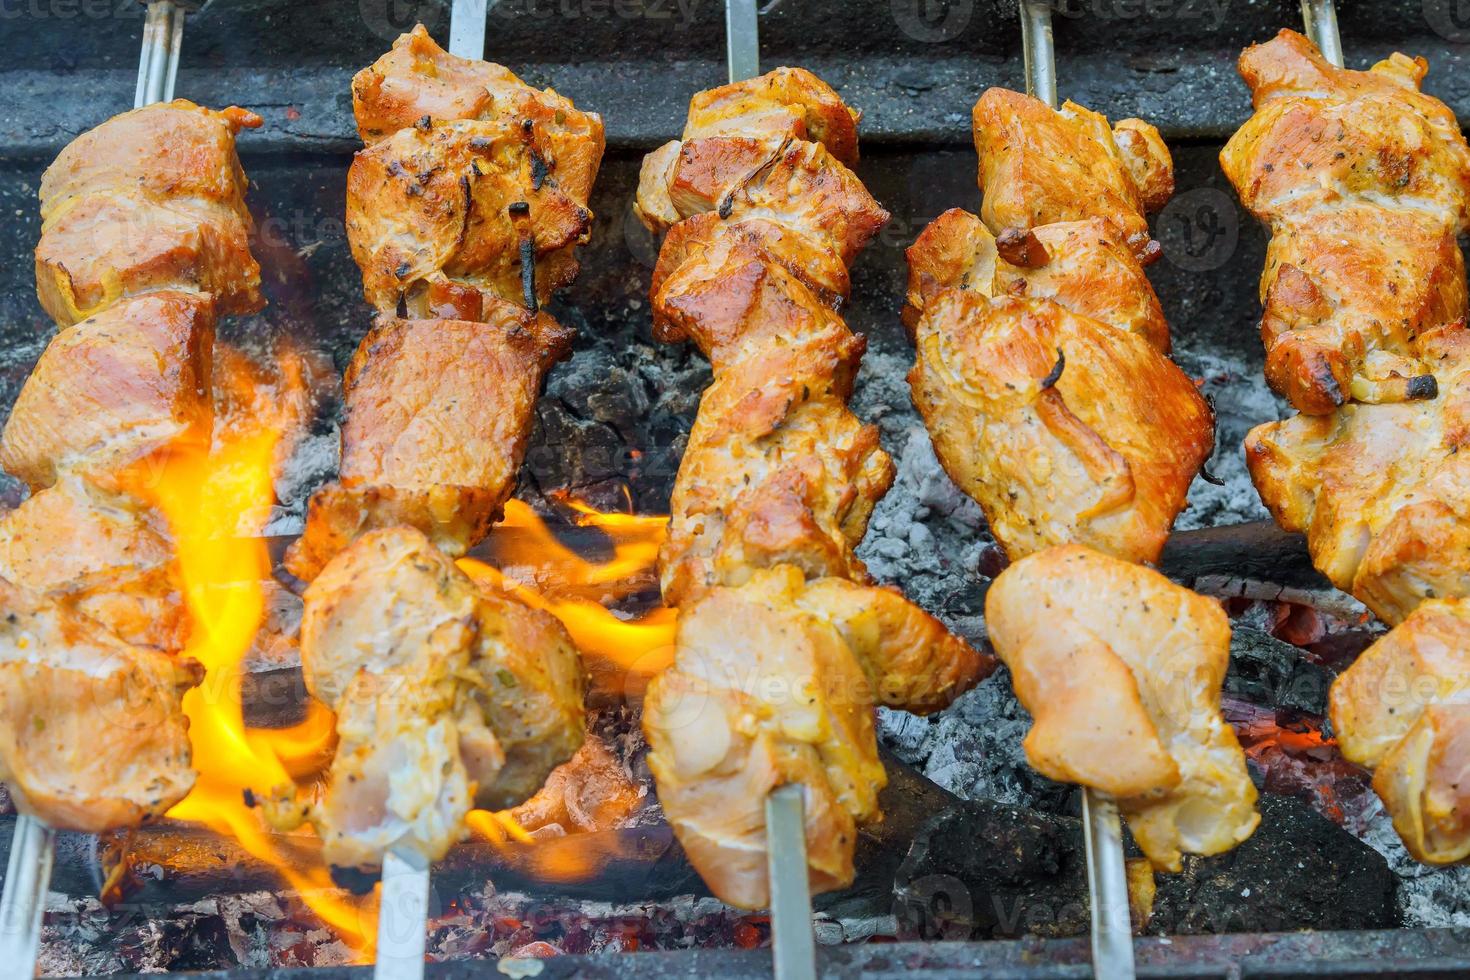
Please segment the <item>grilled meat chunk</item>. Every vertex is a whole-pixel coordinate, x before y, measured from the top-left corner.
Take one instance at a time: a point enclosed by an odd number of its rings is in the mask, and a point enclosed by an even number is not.
[[[984,194],[981,217],[996,236],[1014,229],[1025,231],[1049,224],[1103,218],[1112,222],[1141,261],[1153,261],[1160,253],[1158,244],[1151,239],[1145,215],[1162,207],[1173,194],[1173,160],[1155,127],[1136,119],[1123,120],[1110,128],[1107,118],[1069,101],[1057,110],[1030,96],[999,88],[990,88],[978,100],[972,112],[973,136],[979,159],[979,183]]]
[[[575,245],[587,242],[593,216],[586,206],[605,146],[600,116],[578,110],[556,92],[532,89],[503,67],[447,54],[420,25],[397,39],[391,51],[354,77],[354,110],[366,148],[356,156],[348,177],[347,232],[354,256],[363,271],[366,300],[382,313],[481,320],[480,307],[499,299],[519,303],[527,296],[522,276],[530,274],[533,303],[543,303],[576,275]]]
[[[0,622],[0,774],[19,810],[52,825],[89,833],[132,827],[158,817],[187,794],[194,782],[187,722],[180,705],[183,694],[203,677],[198,664],[126,644],[64,602],[45,597],[0,578],[0,601],[7,615]]]
[[[850,885],[854,836],[859,825],[878,819],[877,794],[887,779],[877,755],[872,708],[875,699],[898,707],[937,708],[989,672],[993,665],[896,593],[829,578],[811,582],[794,566],[755,571],[744,587],[711,589],[681,610],[675,664],[652,681],[645,701],[643,727],[651,748],[648,759],[664,811],[696,869],[722,900],[746,909],[768,906],[764,798],[777,786],[794,782],[804,788],[809,879],[814,892]]]
[[[712,360],[716,376],[702,398],[672,495],[670,533],[660,555],[665,602],[677,606],[710,585],[741,583],[754,569],[791,562],[815,577],[832,575],[866,581],[866,573],[855,552],[873,508],[893,480],[893,462],[879,446],[876,427],[862,424],[845,405],[864,344],[795,277],[758,250],[737,245],[720,268],[693,260],[666,281],[653,302],[680,333],[693,338]]]
[[[1426,598],[1470,595],[1470,459],[1462,450],[1470,446],[1470,339],[1458,322],[1420,339],[1423,354],[1440,380],[1437,396],[1429,400],[1380,404],[1350,404],[1329,415],[1300,415],[1255,427],[1245,439],[1247,463],[1260,496],[1283,529],[1304,534],[1315,565],[1339,588],[1352,593],[1389,624],[1399,623]]]
[[[949,290],[932,302],[916,328],[917,361],[909,377],[914,401],[925,420],[941,463],[958,486],[981,504],[993,533],[1013,560],[1058,544],[1077,542],[1131,561],[1156,561],[1176,516],[1184,508],[1188,486],[1214,446],[1211,410],[1187,376],[1141,336],[1071,312],[1051,300],[1002,296],[991,300],[973,291]]]
[[[546,370],[570,349],[570,333],[545,314],[530,314],[510,304],[495,300],[482,311],[486,322],[381,318],[360,344],[344,377],[344,414],[340,479],[313,494],[304,535],[288,550],[286,569],[308,582],[329,559],[359,535],[374,528],[404,525],[419,528],[450,556],[459,556],[485,536],[512,492],[528,438],[536,397]]]
[[[60,472],[73,470],[103,483],[113,482],[113,474],[179,444],[208,445],[212,424],[210,393],[214,323],[209,299],[193,293],[162,291],[125,299],[54,337],[17,396],[0,439],[0,465],[38,491],[55,483]]]
[[[978,217],[960,209],[950,209],[931,222],[908,249],[909,279],[904,321],[911,335],[924,312],[944,290],[959,288],[990,297],[1013,296],[1052,300],[1071,312],[1141,336],[1165,355],[1171,348],[1169,328],[1156,295],[1142,267],[1111,220],[1100,218],[1043,225],[999,243]]]
[[[1141,849],[1156,868],[1180,871],[1183,853],[1210,855],[1228,850],[1247,838],[1257,826],[1256,797],[1237,738],[1220,713],[1220,692],[1229,658],[1230,622],[1218,604],[1174,584],[1157,573],[1075,544],[1039,552],[1010,566],[993,583],[986,597],[986,621],[997,652],[1011,670],[1017,695],[1035,719],[1024,745],[1028,761],[1048,778],[1081,784],[1116,798]]]
[[[33,495],[0,519],[0,575],[20,586],[64,602],[127,643],[167,651],[183,650],[189,634],[189,622],[171,538],[162,517],[127,494],[106,491],[77,476],[67,476],[56,484]]]
[[[465,835],[464,816],[473,805],[504,809],[533,795],[553,768],[570,758],[582,741],[583,680],[579,660],[564,629],[552,618],[498,593],[483,591],[417,530],[394,528],[368,533],[334,558],[306,591],[302,630],[303,667],[309,692],[338,712],[339,745],[330,770],[328,793],[309,815],[323,839],[327,858],[334,866],[376,867],[387,850],[405,845],[434,860]]]
[[[849,290],[848,265],[888,218],[849,168],[857,162],[856,114],[810,72],[781,70],[694,96],[683,138],[645,157],[635,210],[651,230],[668,230],[650,291],[655,335],[668,343],[691,339],[711,361],[715,378],[704,394],[672,495],[670,531],[659,558],[664,600],[680,609],[675,662],[650,687],[643,722],[662,805],[691,860],[717,895],[736,905],[761,908],[768,900],[763,799],[783,783],[800,783],[805,792],[809,879],[818,892],[850,883],[856,827],[879,817],[876,793],[886,783],[873,734],[873,702],[917,710],[941,708],[989,672],[991,663],[893,591],[871,588],[855,549],[895,471],[872,426],[863,425],[846,405],[865,345],[836,314]]]
[[[1261,284],[1268,381],[1302,413],[1325,414],[1348,402],[1398,401],[1431,395],[1433,363],[1422,347],[1422,337],[1466,314],[1465,270],[1455,237],[1470,230],[1470,148],[1451,109],[1418,89],[1427,70],[1425,61],[1396,54],[1365,72],[1331,66],[1303,35],[1284,30],[1269,43],[1248,47],[1239,60],[1240,72],[1251,89],[1256,112],[1221,152],[1221,164],[1247,208],[1270,227],[1272,241]]]
[[[259,290],[259,268],[248,247],[252,223],[244,202],[246,181],[234,149],[238,130],[262,125],[259,116],[237,107],[215,112],[178,99],[122,113],[72,141],[45,172],[41,181],[42,235],[36,250],[37,291],[43,308],[63,327],[93,316],[121,298],[158,289],[183,289],[211,295],[219,314],[249,313],[264,305]]]
[[[1453,863],[1470,857],[1470,599],[1427,600],[1359,657],[1334,683],[1331,693],[1331,719],[1342,753],[1349,760],[1375,770],[1374,785],[1408,850],[1418,860],[1435,864]]]

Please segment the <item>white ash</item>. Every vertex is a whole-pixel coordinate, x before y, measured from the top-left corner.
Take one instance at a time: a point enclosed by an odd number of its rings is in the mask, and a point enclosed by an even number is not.
[[[1257,424],[1282,417],[1282,403],[1259,379],[1243,375],[1239,364],[1207,354],[1176,352],[1176,361],[1189,376],[1201,382],[1200,390],[1213,404],[1216,414],[1216,451],[1206,468],[1224,485],[1214,485],[1198,476],[1191,485],[1187,507],[1176,521],[1175,530],[1188,530],[1270,519],[1251,481],[1246,467],[1243,442],[1248,431]]]
[[[1373,810],[1359,836],[1383,856],[1400,881],[1398,899],[1405,926],[1422,928],[1445,927],[1470,927],[1470,865],[1435,867],[1422,864],[1411,857],[1392,825],[1391,817],[1375,797]]]

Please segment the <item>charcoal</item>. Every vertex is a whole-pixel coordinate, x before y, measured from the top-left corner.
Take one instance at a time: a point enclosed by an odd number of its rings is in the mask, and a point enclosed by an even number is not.
[[[1305,659],[1300,649],[1257,629],[1237,625],[1232,629],[1230,663],[1224,686],[1224,692],[1257,705],[1300,711],[1320,717],[1326,715],[1328,693],[1334,676],[1332,672]]]
[[[1263,821],[1251,838],[1230,852],[1209,858],[1187,857],[1181,874],[1156,876],[1158,888],[1148,931],[1161,935],[1253,931],[1267,932],[1301,928],[1324,930],[1393,928],[1401,923],[1397,900],[1397,880],[1382,856],[1298,799],[1263,793],[1259,805]]]
[[[940,814],[921,832],[895,879],[894,908],[904,934],[925,938],[984,939],[1081,935],[1090,923],[1082,829],[1080,820],[995,801],[970,801]],[[1262,824],[1252,837],[1231,852],[1207,858],[1188,856],[1180,874],[1156,874],[1156,894],[1146,931],[1161,935],[1323,929],[1378,929],[1398,926],[1397,879],[1378,853],[1297,799],[1266,794],[1261,799]]]

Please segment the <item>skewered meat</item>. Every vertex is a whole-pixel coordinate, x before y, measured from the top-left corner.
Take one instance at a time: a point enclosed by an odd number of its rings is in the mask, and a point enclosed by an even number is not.
[[[764,799],[773,788],[792,782],[804,786],[810,884],[818,892],[847,886],[854,876],[852,857],[857,825],[880,818],[876,795],[887,782],[874,739],[873,701],[901,707],[941,707],[990,669],[987,661],[895,592],[830,578],[808,582],[796,566],[754,571],[745,586],[708,590],[681,610],[676,641],[676,662],[652,681],[645,700],[643,724],[651,749],[648,759],[666,815],[700,875],[722,899],[742,908],[765,908],[769,900],[766,872]]]
[[[184,289],[211,295],[220,314],[249,313],[264,305],[259,292],[259,269],[248,247],[252,223],[244,202],[245,178],[234,149],[238,130],[262,125],[259,116],[237,107],[215,112],[178,99],[120,114],[69,143],[43,176],[40,190],[43,223],[41,240],[36,251],[37,290],[42,306],[61,326],[69,326],[105,309],[122,297],[159,289]]]
[[[1083,785],[1116,797],[1137,843],[1156,868],[1179,871],[1183,852],[1207,855],[1229,850],[1249,836],[1260,821],[1254,806],[1257,795],[1236,737],[1220,713],[1220,692],[1229,659],[1230,621],[1217,603],[1175,585],[1157,573],[1075,544],[1039,552],[1010,566],[993,583],[986,597],[986,621],[997,652],[1011,669],[1017,695],[1035,719],[1024,745],[1029,762],[1047,777]]]
[[[1247,207],[1271,228],[1272,240],[1261,284],[1267,380],[1302,413],[1325,414],[1350,401],[1376,403],[1434,396],[1436,366],[1422,346],[1425,336],[1466,314],[1465,268],[1455,237],[1470,230],[1470,148],[1451,109],[1418,90],[1428,64],[1398,53],[1365,72],[1334,67],[1300,34],[1283,30],[1273,41],[1245,49],[1238,66],[1252,92],[1256,112],[1222,151],[1221,164]]]
[[[992,532],[1013,559],[1073,540],[1132,561],[1156,561],[1177,514],[1183,509],[1189,484],[1213,448],[1212,413],[1188,377],[1141,337],[1069,312],[1056,302],[1004,296],[991,299],[967,290],[942,293],[916,328],[918,357],[910,378],[914,401],[927,425],[941,463],[957,485],[982,505]]]
[[[345,375],[340,478],[312,496],[305,533],[289,550],[284,567],[298,578],[308,582],[332,556],[361,534],[374,528],[407,525],[423,530],[446,555],[459,556],[485,536],[510,495],[525,449],[535,402],[545,371],[569,349],[570,333],[544,314],[535,314],[494,299],[482,311],[487,321],[381,319],[361,342]]]
[[[308,690],[338,713],[338,745],[324,799],[310,814],[333,866],[375,867],[388,849],[405,844],[434,860],[465,835],[464,817],[473,804],[500,809],[527,799],[581,743],[583,681],[577,656],[563,627],[553,618],[499,594],[480,589],[422,534],[404,527],[370,532],[334,558],[307,590],[302,628],[302,659]]]
[[[190,629],[171,538],[161,516],[126,493],[107,491],[79,477],[69,476],[30,497],[0,520],[0,575],[16,584],[68,604],[125,642],[172,652],[184,649]]]
[[[357,154],[348,176],[347,232],[353,255],[363,271],[365,296],[381,313],[474,320],[494,318],[479,309],[495,300],[545,302],[551,292],[569,283],[578,271],[573,248],[588,240],[593,215],[586,207],[605,144],[600,116],[579,110],[555,92],[532,89],[503,67],[447,54],[419,26],[398,38],[391,51],[353,78],[354,109],[366,148]]]
[[[16,398],[0,439],[0,465],[38,491],[56,482],[59,472],[75,469],[94,480],[108,481],[108,475],[182,442],[208,445],[212,420],[210,393],[214,324],[208,296],[167,290],[125,299],[56,336],[44,352]]]
[[[1365,652],[1332,686],[1330,718],[1344,757],[1375,770],[1374,786],[1393,818],[1394,826],[1414,858],[1439,865],[1470,858],[1470,708],[1470,599],[1428,600]]]
[[[22,809],[57,827],[91,831],[126,828],[160,815],[185,795],[194,783],[183,696],[203,676],[198,663],[168,655],[184,647],[189,631],[173,547],[163,520],[144,500],[166,454],[183,447],[208,449],[212,429],[211,364],[215,315],[259,309],[259,269],[248,248],[251,218],[244,204],[245,178],[234,149],[237,131],[262,123],[256,115],[234,107],[218,113],[181,100],[122,113],[66,146],[41,180],[42,236],[36,251],[37,292],[43,306],[64,329],[47,348],[18,397],[0,439],[0,463],[31,486],[32,495],[0,521],[0,599],[9,614],[4,631],[0,715],[0,772]]]
[[[1071,312],[1141,336],[1165,355],[1171,348],[1169,328],[1156,295],[1139,262],[1112,221],[1100,218],[1043,225],[1005,240],[1005,256],[996,238],[978,217],[960,209],[949,209],[928,225],[908,250],[909,286],[903,320],[912,334],[926,309],[946,289],[961,288],[989,297],[1013,296],[1052,300]]]
[[[1470,447],[1470,340],[1458,321],[1420,338],[1421,355],[1439,379],[1439,392],[1432,400],[1383,404],[1349,404],[1329,415],[1300,415],[1256,427],[1245,439],[1247,464],[1262,499],[1283,529],[1306,534],[1314,564],[1339,588],[1354,594],[1387,623],[1399,623],[1425,599],[1470,594],[1470,514],[1466,510],[1470,457],[1461,450]]]
[[[651,230],[668,230],[651,290],[655,334],[667,343],[691,339],[711,361],[715,378],[703,398],[673,492],[669,536],[659,556],[664,600],[681,610],[674,665],[653,682],[642,719],[661,803],[692,861],[717,895],[739,906],[760,907],[767,903],[764,797],[783,782],[804,786],[809,879],[818,892],[850,883],[856,825],[880,817],[875,796],[885,781],[873,736],[873,702],[917,710],[938,710],[988,673],[992,664],[895,592],[871,588],[854,550],[895,471],[874,427],[863,425],[846,405],[865,345],[835,314],[849,291],[848,264],[888,218],[848,167],[856,162],[855,114],[817,77],[796,68],[695,95],[683,138],[645,157],[635,209]]]
[[[0,578],[0,603],[7,613],[0,625],[0,778],[6,782],[19,810],[51,825],[91,833],[133,825],[158,817],[185,796],[194,783],[186,721],[179,708],[182,694],[201,680],[199,664],[126,644],[61,601],[47,598]]]
[[[602,152],[601,122],[552,93],[532,91],[500,67],[446,55],[420,26],[354,81],[354,105],[367,147],[349,173],[348,231],[369,300],[383,313],[347,368],[340,478],[312,496],[305,533],[287,556],[286,569],[305,581],[302,657],[310,692],[337,711],[339,742],[325,799],[309,811],[334,866],[374,867],[395,847],[435,859],[468,833],[463,820],[473,804],[500,809],[528,799],[583,741],[583,682],[577,654],[560,624],[503,593],[479,589],[451,560],[486,535],[514,486],[543,374],[570,347],[570,334],[536,308],[576,270],[571,250],[591,225],[585,202]],[[274,819],[289,824],[300,811],[277,803]]]
[[[1058,110],[1028,95],[992,87],[976,103],[972,116],[974,142],[980,159],[979,182],[984,195],[980,217],[996,235],[1062,222],[1104,218],[1114,223],[1141,261],[1152,261],[1162,253],[1149,234],[1145,213],[1160,209],[1172,195],[1174,185],[1172,159],[1156,128],[1138,119],[1126,119],[1110,127],[1105,117],[1069,101]]]
[[[1059,112],[1028,96],[992,88],[975,107],[975,138],[985,199],[980,218],[956,208],[935,219],[908,251],[910,274],[905,320],[916,343],[916,362],[908,380],[944,468],[959,487],[979,502],[997,539],[1014,559],[1062,543],[1078,542],[1133,561],[1156,561],[1193,479],[1213,448],[1213,415],[1193,383],[1168,357],[1169,329],[1141,264],[1155,255],[1143,213],[1167,201],[1173,183],[1170,157],[1152,126],[1129,119],[1110,129],[1103,117],[1070,103]]]

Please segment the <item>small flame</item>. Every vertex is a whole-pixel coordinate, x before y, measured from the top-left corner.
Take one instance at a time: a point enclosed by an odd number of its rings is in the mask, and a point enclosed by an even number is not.
[[[539,838],[524,828],[509,811],[473,810],[466,816],[466,823],[476,835],[516,860],[519,870],[541,881],[580,882],[591,880],[601,874],[611,861],[626,855],[626,850],[616,835],[588,834]]]
[[[667,517],[599,512],[581,501],[567,499],[577,526],[596,528],[610,540],[614,555],[602,563],[585,559],[562,543],[532,508],[517,499],[507,502],[504,522],[496,528],[492,543],[499,565],[516,569],[517,577],[476,559],[459,559],[459,567],[478,582],[508,592],[530,606],[550,613],[563,623],[584,658],[603,661],[619,673],[647,678],[672,663],[677,612],[667,607],[655,607],[637,618],[624,619],[603,605],[603,601],[622,598],[652,584],[659,550],[666,536]]]
[[[263,795],[316,766],[330,751],[333,734],[330,712],[314,710],[295,728],[271,731],[245,729],[241,700],[242,665],[265,615],[264,581],[270,576],[269,556],[261,532],[273,500],[272,479],[281,429],[278,419],[261,419],[259,425],[236,424],[219,433],[211,450],[186,445],[177,447],[160,468],[135,483],[133,492],[162,511],[173,535],[191,628],[184,654],[205,666],[204,683],[184,695],[183,708],[188,717],[197,782],[188,796],[168,811],[169,818],[199,823],[238,840],[251,854],[275,867],[309,907],[359,955],[370,960],[375,931],[376,900],[357,901],[343,898],[324,865],[303,869],[296,858],[283,852],[246,800],[250,794]]]

